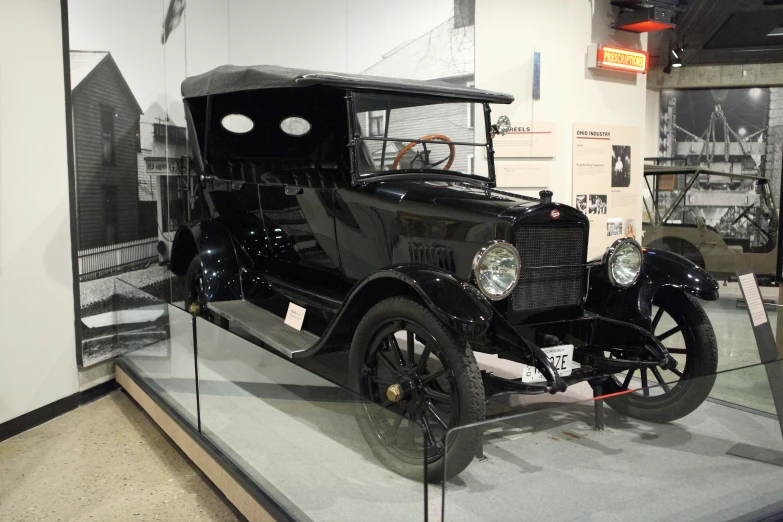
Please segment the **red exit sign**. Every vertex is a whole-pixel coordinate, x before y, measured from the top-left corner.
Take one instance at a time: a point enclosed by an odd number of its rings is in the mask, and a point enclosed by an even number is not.
[[[600,44],[588,46],[588,67],[594,68],[611,69],[630,72],[641,73],[646,73],[648,68],[649,58],[648,54],[643,51],[635,50]]]

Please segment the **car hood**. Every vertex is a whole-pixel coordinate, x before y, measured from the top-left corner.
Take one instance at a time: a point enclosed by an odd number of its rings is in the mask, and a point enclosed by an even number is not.
[[[366,187],[381,197],[399,200],[400,208],[410,211],[417,209],[427,214],[434,215],[447,213],[477,219],[480,215],[489,220],[499,220],[512,224],[524,219],[544,220],[553,220],[553,210],[557,208],[558,219],[562,222],[566,221],[583,223],[587,222],[586,216],[575,208],[559,203],[542,203],[538,200],[495,189],[488,191],[481,187],[464,183],[432,181],[384,181],[370,184]]]

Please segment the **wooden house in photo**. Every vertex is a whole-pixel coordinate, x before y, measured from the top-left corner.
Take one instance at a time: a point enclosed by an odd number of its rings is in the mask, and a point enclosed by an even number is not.
[[[140,235],[139,199],[137,153],[140,152],[139,127],[142,111],[110,52],[70,51],[70,67],[72,98],[72,115],[75,167],[75,177],[79,250],[115,245],[143,239]]]

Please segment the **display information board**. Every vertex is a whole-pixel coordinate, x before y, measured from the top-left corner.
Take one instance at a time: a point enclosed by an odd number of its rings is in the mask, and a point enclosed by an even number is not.
[[[510,131],[504,136],[497,135],[493,140],[493,144],[496,158],[539,158],[554,157],[556,153],[556,122],[520,122],[512,121]]]
[[[641,201],[642,165],[638,128],[575,123],[573,131],[573,205],[588,216],[590,223],[590,233],[588,249],[588,259],[602,255],[606,248],[620,237],[632,237],[641,242]]]
[[[550,181],[550,160],[529,160],[525,161],[513,160],[498,160],[495,165],[496,169],[496,178],[497,188],[502,189],[513,189],[548,188]]]

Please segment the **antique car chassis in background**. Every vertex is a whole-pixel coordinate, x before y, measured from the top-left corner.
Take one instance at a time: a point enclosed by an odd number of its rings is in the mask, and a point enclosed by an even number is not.
[[[701,167],[674,167],[645,165],[645,181],[649,196],[644,199],[647,218],[644,224],[643,244],[647,247],[666,250],[684,256],[720,279],[732,279],[739,269],[752,269],[761,284],[774,283],[778,260],[778,214],[768,179],[760,176],[720,172]],[[703,214],[705,209],[715,209],[723,213],[712,220],[721,222],[709,225]],[[671,201],[662,202],[665,192]]]
[[[182,228],[174,240],[170,269],[187,280],[189,311],[246,331],[287,358],[306,358],[328,350],[347,350],[350,385],[358,393],[400,416],[378,416],[379,408],[361,408],[357,424],[379,458],[395,472],[419,476],[425,460],[432,482],[460,473],[478,453],[481,437],[477,430],[464,430],[446,440],[448,429],[484,420],[486,397],[506,393],[557,393],[582,380],[602,384],[604,392],[621,392],[606,401],[623,414],[660,423],[691,413],[709,395],[717,365],[717,347],[710,322],[695,298],[717,300],[719,286],[712,276],[681,256],[639,247],[632,239],[619,239],[600,259],[586,260],[589,224],[583,212],[552,200],[552,192],[542,191],[540,200],[496,190],[492,139],[507,130],[507,117],[492,125],[489,104],[511,103],[513,97],[439,81],[413,81],[267,67],[224,66],[185,81],[182,85],[194,166],[200,177],[207,217]],[[479,369],[474,350],[523,364],[517,378],[505,379]],[[465,114],[466,103],[475,112],[476,139],[450,139],[454,123],[446,114]],[[301,330],[283,322],[293,304],[304,310]],[[412,448],[404,427],[416,428],[426,456]]]

